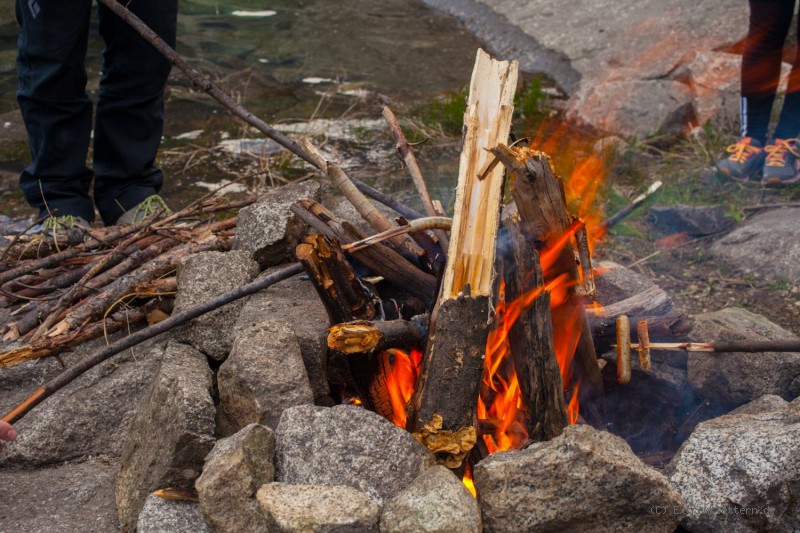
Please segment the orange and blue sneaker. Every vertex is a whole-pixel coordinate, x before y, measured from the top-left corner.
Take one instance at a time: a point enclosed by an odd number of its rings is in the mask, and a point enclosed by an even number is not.
[[[800,158],[800,139],[775,139],[765,147],[766,159],[763,170],[762,184],[766,186],[781,186],[787,184],[794,183],[800,180],[800,173],[798,170],[798,158]]]
[[[722,174],[732,179],[739,181],[745,181],[757,179],[763,167],[766,155],[764,149],[759,141],[750,137],[744,137],[734,144],[727,147],[727,151],[730,155],[716,163],[717,170]]]

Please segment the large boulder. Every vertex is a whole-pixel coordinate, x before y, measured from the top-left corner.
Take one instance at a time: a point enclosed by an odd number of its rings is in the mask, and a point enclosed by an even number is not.
[[[258,264],[251,259],[249,253],[241,251],[220,252],[210,251],[189,256],[180,263],[177,270],[178,288],[174,312],[179,312],[208,301],[215,297],[235,289],[252,281],[259,272]],[[197,318],[177,330],[176,339],[193,346],[213,359],[218,361],[225,360],[231,348],[233,326],[244,303],[241,299]]]
[[[712,254],[744,273],[769,280],[775,280],[796,283],[800,276],[800,208],[771,210],[754,216],[726,236],[714,243],[711,248]]]
[[[205,522],[197,502],[185,501],[165,500],[151,493],[147,498],[138,518],[136,529],[137,533],[210,533],[211,530]]]
[[[380,504],[363,493],[348,486],[298,485],[279,483],[271,483],[263,485],[257,494],[257,499],[268,525],[266,531],[278,533],[377,533],[380,510]]]
[[[327,344],[326,339],[329,322],[325,309],[312,283],[303,276],[296,276],[255,294],[248,299],[238,318],[234,330],[234,335],[255,326],[267,324],[283,325],[289,328],[295,335],[315,399],[328,395],[329,389],[326,370],[327,364]]]
[[[682,509],[682,526],[692,532],[718,531],[735,532],[795,531],[800,530],[800,399],[782,406],[775,399],[759,400],[759,404],[746,409],[701,423],[684,444],[665,471],[671,482],[681,493],[687,504]]]
[[[122,531],[129,532],[135,530],[137,518],[149,493],[161,488],[192,488],[202,469],[204,459],[214,444],[214,427],[215,409],[211,395],[211,373],[205,356],[190,346],[171,341],[164,352],[159,370],[154,380],[149,397],[139,409],[133,422],[117,478],[116,499]]]
[[[687,366],[689,382],[699,395],[707,399],[734,407],[771,393],[790,400],[800,395],[800,353],[778,353],[774,352],[754,353],[715,353],[693,352],[689,354]],[[797,339],[795,335],[761,316],[739,308],[728,308],[696,316],[694,328],[689,338],[695,342],[788,340]]]
[[[16,424],[20,436],[0,454],[0,467],[28,467],[43,466],[92,456],[103,455],[116,459],[122,454],[137,407],[148,393],[153,378],[159,366],[164,344],[153,349],[153,343],[137,347],[93,368],[43,402]],[[64,371],[58,361],[52,357],[22,364],[0,371],[0,411],[5,413],[23,401],[34,391]],[[99,339],[61,357],[70,366],[76,364],[84,357],[105,344],[104,339]]]
[[[237,233],[233,249],[247,251],[262,268],[280,264],[294,257],[294,250],[306,231],[307,225],[289,210],[294,201],[302,199],[320,200],[320,184],[312,179],[298,183],[293,183],[270,190],[255,204],[241,209],[238,216]]]
[[[612,261],[604,260],[593,264],[599,270],[595,277],[596,288],[598,301],[605,306],[627,299],[656,286],[650,279],[635,271]]]
[[[541,0],[534,2],[519,0],[424,0],[428,4],[440,8],[458,17],[499,57],[519,60],[522,70],[547,73],[568,95],[606,95],[605,106],[599,106],[590,98],[580,97],[569,103],[572,113],[590,123],[607,127],[610,131],[641,136],[653,133],[665,122],[662,118],[677,114],[693,96],[692,86],[678,75],[680,66],[691,61],[695,50],[707,51],[727,49],[745,37],[748,26],[748,15],[735,0],[673,0],[666,4],[658,0],[644,0],[620,5],[610,0],[576,0],[566,9],[560,0]],[[620,110],[604,116],[602,107]],[[658,109],[646,113],[647,103],[651,103]],[[675,81],[679,82],[673,90],[664,88]],[[718,87],[706,80],[707,90]],[[720,80],[719,86],[724,87],[728,80]],[[704,109],[704,120],[709,112]]]
[[[96,533],[118,531],[119,524],[114,499],[114,483],[118,465],[106,457],[97,457],[81,462],[67,462],[32,470],[0,469],[0,486],[3,490],[0,500],[0,530],[7,531],[46,533],[61,533],[77,531]]]
[[[357,489],[381,502],[407,487],[421,473],[434,464],[434,457],[407,432],[380,416],[363,408],[351,406],[338,406],[330,408],[313,406],[301,406],[285,410],[276,432],[276,481],[294,484],[346,485]]]
[[[196,483],[202,514],[215,532],[261,531],[267,529],[265,518],[259,509],[255,499],[256,492],[261,486],[274,480],[274,461],[275,439],[272,430],[264,426],[251,424],[232,436],[218,441],[206,459],[202,474]]]
[[[401,491],[385,504],[380,521],[380,533],[403,533],[407,532],[430,533],[447,533],[451,532],[470,533],[482,533],[480,510],[477,503],[461,481],[450,470],[443,466],[436,466],[425,471],[410,485]]]
[[[475,466],[474,479],[486,532],[593,531],[625,531],[674,532],[679,516],[656,512],[656,508],[682,507],[684,501],[663,475],[641,462],[622,439],[609,433],[581,425],[567,427],[560,436],[546,442],[536,443],[523,450],[495,453]]]
[[[291,406],[313,404],[314,399],[296,336],[286,325],[273,322],[266,322],[239,332],[229,356],[219,369],[217,379],[221,409],[237,429],[253,423],[263,424],[271,428],[276,428],[283,412]]]

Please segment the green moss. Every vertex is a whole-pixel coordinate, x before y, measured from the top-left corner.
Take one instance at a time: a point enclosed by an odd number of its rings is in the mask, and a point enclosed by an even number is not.
[[[468,96],[468,87],[465,86],[456,91],[452,91],[446,94],[436,98],[424,107],[420,113],[420,117],[423,123],[428,126],[439,127],[446,133],[453,134],[460,134],[463,127],[463,119],[466,108],[466,104]]]

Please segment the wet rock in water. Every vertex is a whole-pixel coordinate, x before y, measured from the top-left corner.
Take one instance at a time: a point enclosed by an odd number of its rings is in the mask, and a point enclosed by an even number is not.
[[[613,261],[603,260],[593,264],[599,271],[595,278],[598,301],[604,306],[618,302],[634,296],[657,285],[646,277]]]
[[[773,210],[756,215],[748,219],[731,233],[714,243],[711,248],[712,254],[740,271],[760,278],[795,283],[800,279],[800,208]]]
[[[674,532],[679,516],[652,512],[656,505],[670,509],[683,506],[683,499],[663,475],[641,462],[622,439],[606,432],[581,425],[567,427],[560,436],[546,442],[536,443],[523,450],[495,453],[475,466],[474,478],[486,532],[590,531],[627,531]]]
[[[257,203],[241,209],[238,216],[237,233],[233,248],[249,252],[262,268],[278,265],[294,258],[294,250],[306,231],[307,225],[289,210],[294,201],[307,198],[319,201],[320,195],[320,184],[312,179],[298,183],[293,183],[270,190]]]
[[[276,432],[276,481],[294,484],[346,485],[358,489],[380,502],[409,486],[417,476],[434,464],[434,457],[407,432],[377,414],[355,406],[318,407],[314,406],[303,406],[287,409],[282,416]]]
[[[242,428],[250,424],[256,423],[276,428],[283,412],[292,406],[313,404],[314,399],[296,336],[286,325],[268,322],[242,330],[237,335],[230,355],[218,370],[217,379],[220,401],[220,407],[237,428]]]
[[[691,352],[688,357],[688,376],[690,383],[699,395],[709,400],[733,407],[738,406],[764,395],[773,394],[790,400],[800,395],[800,353],[778,353],[774,352],[752,353],[717,353]],[[697,342],[721,342],[787,340],[798,339],[795,335],[761,316],[739,308],[727,308],[722,310],[696,316],[694,328],[690,335],[691,340]]]
[[[481,520],[480,509],[476,501],[463,484],[450,470],[443,466],[436,466],[425,471],[410,485],[401,491],[385,504],[380,521],[380,533],[403,533],[412,531],[422,533],[444,533],[456,531],[462,533],[481,533]]]
[[[147,498],[138,518],[136,529],[137,533],[209,533],[212,531],[205,522],[197,502],[185,501],[165,500],[151,493]]]
[[[759,532],[764,531],[797,531],[800,527],[800,418],[800,400],[778,407],[768,407],[765,400],[759,400],[759,406],[703,422],[695,430],[665,470],[672,484],[680,491],[686,503],[683,508],[681,526],[691,531]]]
[[[675,205],[671,206],[653,206],[648,211],[648,221],[661,232],[668,234],[682,233],[695,237],[717,234],[728,230],[733,227],[734,221],[726,212],[726,207],[722,205],[700,206]]]
[[[0,530],[4,531],[46,533],[80,532],[103,532],[118,531],[119,527],[114,498],[114,484],[118,465],[107,457],[96,457],[83,462],[64,463],[32,470],[0,469],[0,485],[3,491],[0,501]]]
[[[675,81],[667,80],[652,80],[631,79],[627,80],[613,80],[583,86],[570,101],[566,115],[568,119],[604,131],[610,131],[624,137],[630,137],[646,134],[682,135],[694,117],[691,94],[686,85]]]
[[[138,406],[147,395],[154,376],[158,368],[163,346],[153,349],[151,344],[150,349],[140,346],[135,348],[135,355],[128,351],[91,369],[30,412],[16,426],[19,431],[19,437],[0,454],[0,467],[27,467],[42,466],[90,456],[101,455],[117,458],[123,453],[124,445]],[[7,412],[23,401],[44,383],[58,376],[64,370],[55,358],[45,358],[0,370],[0,411]],[[82,346],[74,352],[62,355],[63,362],[71,367],[83,357],[106,344],[103,338]]]
[[[260,324],[285,325],[295,334],[315,399],[328,395],[329,389],[326,370],[328,353],[326,340],[329,321],[324,307],[315,289],[310,281],[302,276],[296,276],[255,294],[248,299],[237,320],[234,331],[239,332]]]
[[[117,480],[116,499],[122,531],[129,532],[135,529],[137,517],[149,492],[163,488],[191,488],[202,470],[203,460],[214,445],[214,423],[215,409],[211,396],[211,373],[205,356],[190,346],[171,341],[167,346],[149,396],[134,418]]]
[[[265,518],[259,509],[255,497],[256,492],[261,486],[274,481],[274,465],[275,439],[272,430],[264,426],[251,424],[232,436],[218,441],[206,459],[202,474],[196,483],[203,515],[215,532],[263,531],[267,529]]]
[[[380,504],[363,493],[348,486],[296,485],[280,483],[271,483],[261,487],[257,494],[258,503],[267,520],[268,530],[278,533],[364,533],[377,532],[380,512]]]
[[[174,314],[209,301],[215,297],[235,289],[252,281],[259,272],[258,265],[252,260],[247,252],[240,251],[220,252],[211,251],[192,255],[183,260],[177,269],[178,291],[175,302]],[[219,361],[224,360],[231,348],[233,324],[244,303],[241,299],[193,320],[177,330],[176,339],[193,346],[213,359]]]

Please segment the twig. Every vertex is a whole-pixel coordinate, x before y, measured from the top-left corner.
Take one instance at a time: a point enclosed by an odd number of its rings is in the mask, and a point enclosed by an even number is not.
[[[648,199],[649,197],[660,189],[663,184],[660,180],[650,185],[646,191],[638,196],[628,205],[606,220],[602,225],[607,229],[612,227],[628,216]]]
[[[408,225],[403,225],[371,236],[356,242],[342,245],[342,249],[350,252],[354,252],[396,236],[411,233],[430,230],[450,230],[452,226],[452,219],[447,217],[435,216],[423,218],[408,221]]]
[[[302,265],[295,263],[278,270],[269,275],[198,305],[115,342],[84,359],[35,391],[30,397],[3,416],[2,420],[12,424],[20,420],[37,405],[90,369],[113,356],[123,351],[229,303],[264,289],[303,271]]]

